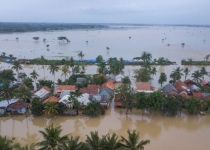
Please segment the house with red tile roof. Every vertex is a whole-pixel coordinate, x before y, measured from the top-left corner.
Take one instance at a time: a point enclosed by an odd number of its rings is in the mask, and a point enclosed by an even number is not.
[[[140,83],[136,83],[136,90],[139,92],[152,93],[153,91],[154,93],[153,88],[149,82],[138,82]]]
[[[190,91],[186,84],[183,82],[179,80],[177,81],[173,84],[175,88],[176,88],[179,93],[180,93],[184,91],[187,93],[191,92]]]
[[[57,95],[57,96],[61,96],[60,95],[63,90],[76,91],[77,88],[76,85],[59,85],[55,88]]]
[[[183,82],[186,84],[188,88],[192,86],[193,85],[195,85],[195,82],[189,79],[188,79]]]
[[[44,104],[48,102],[59,102],[59,98],[55,97],[56,96],[52,96],[43,101],[43,105]]]
[[[115,88],[115,84],[112,82],[108,80],[108,81],[102,84],[101,89],[106,87],[110,89],[110,90],[114,90]]]

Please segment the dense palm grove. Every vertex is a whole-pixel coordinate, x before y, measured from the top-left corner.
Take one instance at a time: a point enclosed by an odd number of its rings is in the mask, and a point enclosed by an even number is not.
[[[32,143],[31,145],[21,146],[20,144],[14,143],[14,139],[10,139],[6,137],[0,136],[0,149],[3,150],[36,150],[34,149],[43,150],[128,150],[143,150],[145,145],[149,144],[151,142],[148,140],[141,140],[140,142],[140,137],[139,133],[134,130],[132,131],[128,130],[127,132],[128,134],[128,138],[122,137],[124,136],[119,137],[114,133],[101,136],[102,137],[99,136],[97,131],[93,132],[90,133],[90,135],[86,135],[86,140],[84,141],[80,141],[78,136],[76,137],[70,136],[72,135],[67,135],[61,136],[61,132],[62,132],[61,126],[55,126],[52,124],[46,127],[45,127],[44,131],[39,131],[43,138],[43,140],[37,143]]]

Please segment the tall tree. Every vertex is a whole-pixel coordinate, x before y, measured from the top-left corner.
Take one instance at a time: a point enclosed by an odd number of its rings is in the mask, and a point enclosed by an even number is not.
[[[13,64],[12,69],[16,70],[17,74],[17,77],[19,74],[19,70],[22,70],[23,69],[19,61],[14,61]],[[18,78],[18,79],[19,79],[20,78]]]
[[[150,142],[150,140],[146,140],[138,141],[140,140],[140,136],[139,133],[137,133],[134,129],[131,133],[130,130],[127,131],[128,135],[128,139],[124,138],[126,137],[121,136],[121,147],[122,145],[123,149],[136,150],[143,150],[145,145],[149,144]]]
[[[179,67],[175,68],[177,69],[174,69],[170,75],[170,76],[173,80],[173,82],[177,82],[175,81],[180,80],[183,75],[182,71],[184,70]]]
[[[36,81],[39,76],[39,74],[36,74],[38,73],[34,70],[30,73],[32,80],[33,78],[36,86]]]
[[[62,77],[64,75],[65,76],[65,80],[66,80],[66,76],[70,73],[69,68],[68,69],[67,65],[63,65],[61,69],[62,73]]]
[[[4,80],[3,79],[2,84],[0,87],[0,100],[7,100],[7,101],[9,105],[9,100],[13,98],[14,96],[14,88],[13,86],[12,88],[10,83],[12,83],[8,80]]]
[[[159,85],[160,83],[162,88],[162,84],[167,81],[167,77],[165,73],[163,71],[160,75],[160,76],[158,81]]]
[[[203,67],[200,69],[200,73],[204,81],[204,76],[209,74],[206,69],[207,68]]]
[[[189,68],[185,68],[183,71],[185,76],[185,81],[187,77],[188,76],[190,71]]]
[[[78,56],[80,59],[81,60],[84,58],[85,54],[84,55],[82,51],[78,53]]]
[[[77,92],[70,92],[69,94],[69,98],[68,99],[73,105],[74,109],[76,109],[77,115],[79,114],[80,102],[79,103],[78,99],[81,95],[81,93]]]
[[[20,99],[19,100],[25,101],[26,103],[26,100],[31,100],[32,94],[30,90],[31,89],[29,89],[24,85],[22,85],[18,88],[17,88],[14,90],[15,94],[16,97]]]
[[[52,114],[58,114],[58,112],[59,106],[57,102],[47,102],[44,107],[44,113],[49,115]]]
[[[5,135],[4,137],[0,135],[0,149],[3,150],[13,150],[13,147],[16,145],[13,143],[15,139],[14,138],[12,139],[8,139]]]
[[[45,66],[44,65],[46,61],[45,57],[42,55],[40,58],[41,61],[44,74],[44,81],[45,79]]]
[[[199,70],[196,70],[193,74],[192,72],[191,78],[192,76],[193,80],[197,82],[198,83],[201,81],[202,75]]]
[[[62,132],[61,126],[58,126],[56,127],[52,124],[50,125],[46,127],[45,127],[44,131],[39,131],[39,133],[43,136],[44,140],[41,140],[43,141],[37,143],[37,146],[42,147],[38,149],[41,150],[55,150],[62,149],[63,145],[65,145],[69,140],[68,135],[61,136],[61,132]]]
[[[150,68],[144,67],[142,67],[139,69],[134,70],[134,75],[135,73],[134,77],[135,77],[137,82],[147,82],[152,79],[151,74]]]
[[[90,132],[90,136],[86,135],[86,143],[88,147],[89,150],[99,150],[103,149],[103,144],[101,138],[99,136],[97,131],[93,132]]]
[[[51,64],[50,64],[48,69],[49,69],[51,74],[54,75],[54,83],[55,81],[55,74],[59,69],[59,67],[53,63]]]

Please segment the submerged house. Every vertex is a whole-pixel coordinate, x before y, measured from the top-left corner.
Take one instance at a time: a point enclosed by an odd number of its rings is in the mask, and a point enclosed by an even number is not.
[[[123,107],[123,105],[120,99],[120,98],[119,94],[116,94],[115,97],[114,101],[115,105],[115,107]]]
[[[190,93],[190,90],[185,83],[179,80],[180,81],[177,81],[173,84],[175,88],[176,88],[179,93],[183,92],[183,91],[187,93]]]
[[[24,114],[26,111],[29,104],[21,101],[16,101],[18,102],[13,103],[8,106],[8,111],[15,112],[19,114]]]
[[[8,106],[9,105],[14,103],[18,101],[13,99],[11,100],[4,100],[0,101],[0,115],[2,115],[6,113],[6,110]]]
[[[177,96],[178,94],[178,92],[176,88],[171,84],[168,84],[164,86],[164,88],[163,86],[161,90],[163,93],[164,94],[172,96]]]
[[[102,95],[96,94],[98,95],[90,95],[89,98],[90,101],[96,100],[95,101],[99,102],[102,107],[107,109],[109,106],[110,105],[109,100],[110,99],[109,95]]]
[[[153,88],[150,83],[146,82],[139,82],[141,83],[136,83],[136,88],[137,92],[141,92],[150,93],[154,92],[153,89]]]
[[[33,97],[36,97],[43,101],[44,100],[49,97],[50,93],[50,89],[48,87],[44,86],[41,88],[41,89],[35,92]]]

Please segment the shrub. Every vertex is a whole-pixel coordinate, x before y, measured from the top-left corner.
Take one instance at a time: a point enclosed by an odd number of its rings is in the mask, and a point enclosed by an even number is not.
[[[31,112],[33,115],[38,116],[42,115],[43,114],[44,106],[44,105],[40,100],[36,99],[32,101]]]

